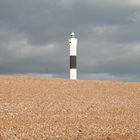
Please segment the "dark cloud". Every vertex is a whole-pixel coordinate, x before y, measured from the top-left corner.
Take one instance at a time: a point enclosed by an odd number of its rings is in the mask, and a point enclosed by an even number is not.
[[[46,0],[26,0],[22,1],[16,0],[0,0],[0,74],[25,74],[32,73],[47,74],[65,77],[69,74],[69,56],[68,39],[70,32],[75,31],[79,40],[78,47],[78,63],[79,79],[113,79],[135,81],[139,81],[140,77],[139,71],[140,67],[139,58],[140,60],[140,31],[139,27],[140,19],[139,13],[140,3],[134,0],[126,0],[122,2],[121,0],[116,1],[108,0],[103,1],[101,0],[79,0],[75,1],[61,0],[59,2],[55,0],[50,1]]]

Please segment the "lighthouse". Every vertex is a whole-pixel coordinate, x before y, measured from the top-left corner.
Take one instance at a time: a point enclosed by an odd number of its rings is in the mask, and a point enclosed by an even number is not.
[[[70,54],[70,79],[73,80],[77,80],[77,57],[76,59],[77,55],[77,43],[78,39],[75,37],[75,33],[73,32],[72,32],[69,40]]]

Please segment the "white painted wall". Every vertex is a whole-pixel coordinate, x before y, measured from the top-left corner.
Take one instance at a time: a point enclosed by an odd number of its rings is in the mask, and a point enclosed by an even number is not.
[[[78,40],[75,38],[71,38],[69,39],[70,51],[70,56],[76,56],[77,54],[77,44]]]
[[[77,69],[70,69],[70,79],[73,80],[77,80]]]

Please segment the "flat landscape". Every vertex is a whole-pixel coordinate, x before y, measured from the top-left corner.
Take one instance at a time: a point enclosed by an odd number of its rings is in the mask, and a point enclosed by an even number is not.
[[[26,76],[0,76],[0,140],[140,140],[140,83],[136,83],[119,81],[81,80],[73,81],[65,79],[53,78],[40,77]]]

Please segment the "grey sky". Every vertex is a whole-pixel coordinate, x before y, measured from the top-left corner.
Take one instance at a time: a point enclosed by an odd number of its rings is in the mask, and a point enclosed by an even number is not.
[[[117,80],[140,81],[140,4],[139,0],[119,0],[115,1],[111,0],[42,0],[26,0],[22,1],[18,0],[0,0],[0,74],[42,74],[61,77],[69,77],[69,54],[68,39],[71,32],[75,32],[79,41],[78,44],[78,75],[79,79],[106,79]]]

